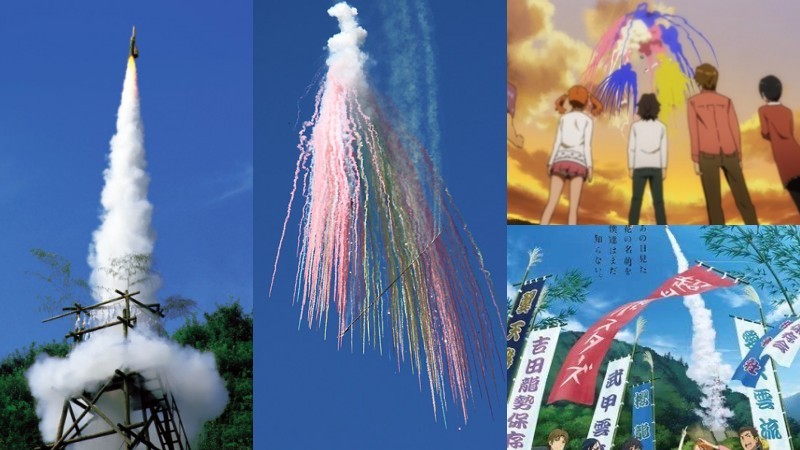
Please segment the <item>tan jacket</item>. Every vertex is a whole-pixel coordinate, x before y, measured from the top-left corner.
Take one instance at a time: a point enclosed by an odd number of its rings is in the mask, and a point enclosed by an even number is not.
[[[692,160],[698,163],[700,152],[711,155],[737,155],[741,161],[741,140],[739,124],[732,101],[728,98],[713,91],[704,91],[699,94],[689,97],[687,111],[689,126]]]

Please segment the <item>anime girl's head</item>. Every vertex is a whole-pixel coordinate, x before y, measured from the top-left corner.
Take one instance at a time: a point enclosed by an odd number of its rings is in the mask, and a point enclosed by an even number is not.
[[[602,112],[603,107],[599,100],[595,97],[584,87],[579,85],[575,85],[568,90],[567,93],[558,98],[555,103],[556,109],[558,112],[562,114],[566,112],[564,104],[567,100],[574,110],[581,111],[590,103],[592,104],[592,114],[596,116]]]
[[[600,447],[600,442],[596,439],[591,438],[584,440],[583,444],[582,442],[581,450],[599,450],[601,446]]]
[[[759,92],[763,99],[771,102],[775,102],[779,101],[782,94],[782,84],[779,78],[772,75],[768,75],[760,80],[759,85]]]

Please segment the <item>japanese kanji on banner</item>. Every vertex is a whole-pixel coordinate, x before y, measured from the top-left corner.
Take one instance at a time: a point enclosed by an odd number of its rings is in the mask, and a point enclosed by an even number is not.
[[[631,355],[609,362],[598,399],[590,426],[587,438],[593,438],[600,441],[601,449],[610,449],[620,410],[627,381],[627,373],[631,359]]]
[[[526,339],[526,335],[529,331],[529,325],[540,296],[545,280],[542,278],[523,284],[520,290],[520,297],[519,301],[511,312],[511,316],[508,321],[507,330],[507,386],[513,386],[513,376],[516,369],[515,361],[516,362]]]
[[[763,333],[763,327],[758,326],[757,331],[754,329],[748,329],[744,335],[740,334],[739,338],[741,342],[742,338],[747,345],[748,351],[735,370],[732,380],[737,380],[747,387],[754,388],[761,380],[765,379],[762,375],[765,371],[769,356],[763,353],[769,343],[774,340],[781,331],[792,324],[796,318],[795,316],[775,322],[767,333]],[[742,322],[749,323],[747,320]]]
[[[700,266],[695,266],[671,278],[645,299],[620,306],[606,315],[588,329],[571,349],[561,367],[549,397],[548,404],[560,400],[566,400],[585,405],[591,405],[594,399],[595,383],[600,366],[618,331],[638,315],[647,306],[654,301],[669,297],[699,294],[716,288],[733,286],[734,282]]]
[[[790,437],[787,432],[780,400],[780,395],[774,375],[772,364],[768,357],[764,357],[764,369],[760,372],[759,381],[756,388],[746,388],[750,404],[754,426],[759,429],[759,435],[768,441],[770,450],[790,450]],[[764,334],[764,329],[761,324],[738,318],[734,318],[739,347],[742,355],[745,359],[753,347],[760,346],[761,338]]]
[[[653,392],[651,382],[647,382],[633,387],[632,392],[632,436],[640,440],[642,444],[642,450],[655,450],[655,424],[653,416]]]
[[[507,406],[507,449],[530,449],[532,444],[542,402],[544,390],[561,329],[559,326],[542,330],[535,330],[529,334],[518,371]]]
[[[792,321],[781,325],[782,329],[772,341],[767,344],[764,354],[771,356],[774,361],[778,364],[785,367],[790,367],[800,348],[800,319],[795,319]]]

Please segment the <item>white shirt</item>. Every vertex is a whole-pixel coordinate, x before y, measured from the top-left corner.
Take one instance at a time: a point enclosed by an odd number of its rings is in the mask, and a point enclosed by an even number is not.
[[[628,154],[629,169],[650,168],[659,168],[664,169],[667,165],[667,132],[665,124],[658,120],[640,120],[635,122],[631,127],[629,139]]]
[[[592,168],[591,148],[592,126],[592,120],[586,113],[579,111],[572,111],[562,115],[557,129],[557,133],[552,153],[549,161],[548,166],[560,161],[570,161],[578,163],[588,168]]]

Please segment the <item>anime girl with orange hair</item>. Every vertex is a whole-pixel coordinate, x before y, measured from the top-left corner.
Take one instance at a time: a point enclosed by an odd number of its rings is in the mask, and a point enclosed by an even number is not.
[[[592,179],[591,139],[593,126],[592,119],[584,110],[591,104],[591,114],[597,116],[602,112],[604,106],[584,86],[576,85],[571,88],[555,102],[556,110],[563,115],[559,122],[554,146],[548,164],[548,172],[550,176],[550,186],[548,202],[543,212],[540,224],[545,225],[549,224],[564,186],[569,182],[569,209],[568,224],[577,224],[577,214],[583,183]],[[570,104],[571,109],[568,113],[564,106],[565,101]]]

